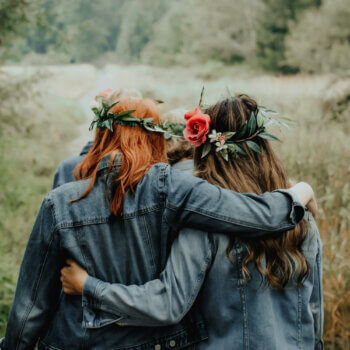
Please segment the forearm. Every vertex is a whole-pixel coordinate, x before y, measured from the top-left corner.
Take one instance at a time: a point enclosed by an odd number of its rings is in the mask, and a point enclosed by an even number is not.
[[[178,323],[190,309],[201,287],[212,257],[212,245],[207,235],[193,230],[184,230],[174,242],[165,269],[161,274],[159,278],[139,286],[135,285],[127,286],[119,284],[110,284],[91,277],[86,280],[83,291],[83,306],[89,309],[89,315],[95,309],[111,313],[116,319],[121,318],[117,323],[121,325],[146,326],[161,326]],[[191,249],[196,245],[196,253]]]
[[[289,190],[277,191],[270,193],[265,193],[259,196],[254,194],[243,194],[216,189],[221,192],[213,196],[213,200],[209,200],[205,197],[200,197],[196,196],[196,202],[189,200],[184,204],[184,208],[180,211],[170,203],[167,208],[166,217],[168,224],[178,228],[182,226],[190,227],[211,232],[215,232],[233,234],[247,238],[257,238],[274,235],[292,229],[301,220],[304,215],[304,209],[292,191]]]

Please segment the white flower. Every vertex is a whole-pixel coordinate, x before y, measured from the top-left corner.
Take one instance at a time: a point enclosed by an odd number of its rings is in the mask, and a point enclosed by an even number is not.
[[[225,139],[222,139],[222,140],[215,143],[216,147],[217,145],[216,152],[218,152],[224,149],[227,149],[227,145],[225,143]]]
[[[211,134],[208,135],[209,138],[211,143],[218,141],[219,141],[219,139],[222,134],[220,131],[218,134],[214,128],[211,133]]]

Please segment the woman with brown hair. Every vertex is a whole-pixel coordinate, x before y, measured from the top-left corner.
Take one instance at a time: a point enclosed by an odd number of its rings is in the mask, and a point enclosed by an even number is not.
[[[210,184],[185,172],[172,170],[167,161],[163,131],[156,103],[150,100],[125,98],[113,103],[106,92],[97,97],[93,111],[96,117],[91,126],[97,126],[94,143],[81,164],[76,169],[75,173],[77,181],[65,184],[52,191],[45,197],[29,240],[23,261],[4,339],[0,346],[6,350],[33,349],[38,342],[39,349],[61,350],[90,349],[98,350],[111,349],[130,349],[141,350],[158,348],[170,340],[177,342],[181,340],[182,348],[197,343],[207,337],[201,314],[195,311],[189,314],[178,324],[157,329],[145,327],[140,328],[116,326],[116,321],[121,321],[121,317],[116,318],[104,304],[94,300],[100,289],[93,278],[85,283],[87,292],[82,298],[63,293],[60,281],[60,272],[68,256],[87,270],[90,275],[110,283],[142,284],[157,277],[165,266],[167,255],[176,232],[184,226],[213,232],[232,233],[246,237],[261,237],[268,234],[276,236],[280,232],[294,228],[304,214],[303,206],[314,201],[313,192],[310,186],[302,184],[295,186],[292,190],[278,191],[261,195],[236,193]],[[208,121],[197,128],[202,130],[208,126]],[[90,311],[92,306],[100,309],[96,312]]]
[[[203,234],[199,231],[183,229],[173,244],[166,268],[157,279],[140,286],[132,285],[111,284],[95,279],[98,291],[93,297],[93,303],[109,308],[110,313],[121,316],[120,325],[160,326],[179,323],[193,305],[201,309],[208,328],[208,339],[199,343],[195,349],[225,350],[230,349],[267,349],[271,350],[306,349],[322,349],[322,328],[323,318],[321,272],[321,243],[318,231],[312,216],[308,215],[302,222],[279,237],[266,237],[255,239],[234,235]],[[268,142],[276,137],[266,133],[264,126],[272,120],[266,117],[266,110],[258,107],[253,99],[245,95],[240,95],[234,98],[224,100],[208,108],[206,112],[210,119],[210,138],[203,141],[202,135],[192,133],[193,120],[198,120],[199,109],[187,115],[188,121],[185,136],[196,146],[194,159],[197,176],[213,184],[239,192],[260,194],[278,189],[291,187],[285,169]],[[70,262],[70,266],[62,270],[65,293],[82,294],[89,293],[90,276],[75,263]],[[98,312],[99,308],[90,303],[91,312]],[[174,339],[170,347],[178,346]]]

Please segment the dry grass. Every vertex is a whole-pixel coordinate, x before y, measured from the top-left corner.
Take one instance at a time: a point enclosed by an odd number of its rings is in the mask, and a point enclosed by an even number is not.
[[[101,74],[107,77],[112,88],[135,87],[141,90],[145,96],[163,99],[166,103],[161,107],[163,112],[178,107],[193,108],[198,102],[201,87],[205,83],[206,91],[204,102],[209,104],[227,95],[227,87],[233,93],[244,92],[256,97],[260,103],[277,110],[283,115],[296,121],[297,125],[282,135],[283,144],[276,144],[276,148],[287,167],[290,177],[310,182],[316,191],[320,208],[318,223],[323,242],[323,254],[325,318],[325,331],[326,349],[348,349],[350,333],[350,247],[349,243],[350,233],[350,140],[349,132],[350,115],[340,120],[323,117],[323,101],[328,89],[329,78],[325,76],[314,77],[306,76],[282,77],[248,74],[238,69],[226,70],[224,76],[214,78],[215,74],[206,73],[205,77],[211,77],[209,81],[203,82],[200,69],[173,68],[169,69],[144,66],[125,66],[107,65]],[[70,96],[77,97],[81,95],[81,84],[72,82],[68,76],[68,80],[60,79],[62,86],[58,88],[57,93],[66,92],[65,85],[67,81],[70,86],[68,92]],[[68,68],[70,76],[83,76],[82,71],[74,73],[74,68]],[[61,74],[64,68],[55,67],[55,71]],[[93,69],[88,68],[88,76],[93,76]],[[23,241],[29,230],[24,230]],[[18,267],[17,262],[10,265]],[[99,79],[102,86],[104,80]],[[12,288],[11,282],[6,284]],[[33,222],[34,216],[29,221]]]

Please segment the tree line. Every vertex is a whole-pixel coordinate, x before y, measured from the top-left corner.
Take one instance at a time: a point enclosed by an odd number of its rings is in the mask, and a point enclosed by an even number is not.
[[[285,73],[304,72],[316,73],[321,72],[330,72],[350,69],[350,62],[347,58],[350,53],[350,11],[349,0],[224,0],[216,2],[209,0],[60,0],[3,0],[0,5],[1,22],[0,27],[0,52],[2,59],[8,62],[19,62],[31,56],[40,61],[41,56],[46,63],[63,63],[111,61],[133,63],[142,63],[165,66],[170,65],[187,65],[206,62],[211,60],[229,64],[245,62],[259,67],[265,70]]]

